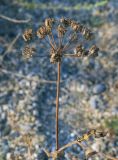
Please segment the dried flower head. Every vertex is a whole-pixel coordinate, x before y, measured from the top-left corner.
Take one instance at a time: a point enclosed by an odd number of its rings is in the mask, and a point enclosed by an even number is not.
[[[23,37],[23,39],[26,41],[30,41],[32,39],[33,35],[33,30],[32,29],[28,29],[24,32]]]
[[[54,18],[48,18],[46,19],[45,20],[45,26],[47,27],[51,27],[52,29],[52,25],[55,21]]]
[[[92,40],[93,38],[93,34],[90,29],[89,29],[85,27],[82,28],[82,33],[86,40]]]
[[[65,27],[67,27],[71,25],[71,19],[63,18],[61,18],[60,21]]]
[[[71,22],[71,26],[73,30],[77,32],[78,31],[82,31],[83,26],[75,21],[72,20]]]
[[[81,137],[78,137],[77,140],[79,142],[85,141],[89,139],[91,136],[95,135],[96,131],[95,129],[92,129],[86,133]]]
[[[47,30],[46,26],[42,26],[38,29],[37,34],[37,36],[40,38],[45,38],[45,37],[47,34]]]
[[[54,63],[61,62],[62,55],[59,49],[57,50],[53,50],[55,49],[51,48],[50,53],[50,62],[56,64]]]
[[[36,30],[37,36],[38,37],[39,37],[43,43],[46,42],[44,48],[48,46],[48,51],[50,54],[50,62],[53,63],[61,62],[62,57],[65,57],[67,52],[67,56],[68,54],[69,56],[68,51],[74,51],[74,53],[71,53],[75,56],[72,57],[88,57],[89,55],[92,56],[97,56],[99,50],[94,44],[89,50],[85,48],[84,42],[86,40],[92,40],[93,36],[93,34],[90,29],[89,29],[76,21],[68,18],[62,18],[58,20],[56,20],[53,18],[46,18],[42,26],[41,25],[37,31]],[[23,52],[23,56],[26,58],[31,58],[34,52],[34,48],[27,46],[26,46]],[[30,29],[26,31],[25,32],[23,36],[25,41],[29,41],[33,35],[32,30]],[[80,32],[82,36],[79,35]],[[82,37],[83,39],[84,41],[82,41]],[[57,37],[56,39],[54,38]]]
[[[35,51],[35,48],[33,47],[28,46],[30,45],[26,45],[24,49],[22,54],[23,54],[24,59],[28,59],[31,58]]]
[[[61,26],[63,25],[58,25],[58,28],[57,29],[59,37],[63,37],[66,31],[65,27]]]
[[[92,55],[98,56],[98,54],[99,48],[95,45],[93,45],[89,50],[89,54]]]

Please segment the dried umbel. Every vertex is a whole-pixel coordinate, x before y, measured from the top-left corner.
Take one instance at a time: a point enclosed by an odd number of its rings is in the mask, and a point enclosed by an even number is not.
[[[65,27],[67,27],[71,25],[71,19],[63,18],[61,18],[60,21]]]
[[[78,22],[72,20],[71,22],[71,26],[73,30],[77,32],[78,31],[80,31],[81,32],[83,27],[80,23],[76,23]]]
[[[28,59],[32,57],[35,51],[35,48],[33,47],[28,46],[30,45],[26,45],[24,49],[22,54],[23,54],[24,59]]]
[[[32,29],[28,29],[24,32],[23,37],[23,39],[26,41],[30,41],[32,39],[33,35],[33,30]]]
[[[45,20],[45,26],[48,27],[52,28],[53,23],[54,25],[55,20],[52,18],[48,18],[46,19]]]
[[[95,45],[94,45],[89,49],[89,53],[90,55],[94,55],[98,56],[98,54],[99,48]]]
[[[58,25],[58,28],[57,29],[59,37],[63,37],[66,32],[65,26],[64,28],[62,25]]]
[[[40,38],[45,38],[46,34],[47,35],[49,31],[47,33],[47,29],[46,26],[41,26],[37,31],[37,36]]]
[[[82,33],[86,40],[92,40],[93,38],[93,34],[90,29],[89,29],[85,27],[82,28]]]
[[[54,63],[61,62],[62,55],[60,51],[61,50],[55,50],[52,48],[51,47],[50,54],[50,62],[56,64]]]
[[[68,18],[62,18],[58,20],[56,20],[53,18],[47,18],[41,26],[37,30],[35,35],[33,35],[32,29],[26,30],[23,35],[23,37],[26,42],[32,39],[33,36],[37,35],[37,37],[41,40],[39,45],[39,47],[42,41],[43,45],[45,42],[45,44],[44,48],[48,47],[48,51],[50,54],[50,62],[53,63],[57,63],[62,61],[62,58],[66,56],[67,55],[65,54],[70,55],[67,53],[71,51],[70,56],[73,54],[76,54],[72,56],[74,57],[89,57],[90,55],[97,56],[98,54],[99,49],[94,45],[89,49],[84,46],[84,42],[85,41],[81,42],[79,33],[80,34],[83,36],[83,39],[88,41],[92,40],[93,36],[93,34],[90,29],[89,29],[76,21]],[[27,59],[31,57],[34,53],[34,48],[30,47],[30,44],[27,45],[29,46],[26,46],[23,52],[23,56]]]
[[[105,137],[108,133],[108,131],[106,131],[99,129],[93,129],[91,130],[86,133],[81,137],[78,137],[77,140],[79,142],[85,141],[89,140],[89,139],[91,136],[95,138],[101,138]]]

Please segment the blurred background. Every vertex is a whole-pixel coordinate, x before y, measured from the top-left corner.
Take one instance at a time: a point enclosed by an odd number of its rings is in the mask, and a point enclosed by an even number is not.
[[[55,149],[55,108],[56,86],[55,82],[57,70],[55,65],[51,64],[50,63],[48,58],[32,58],[26,62],[22,56],[22,51],[25,44],[22,38],[22,34],[26,28],[37,28],[47,17],[56,18],[66,17],[76,20],[92,29],[95,33],[95,43],[100,49],[99,55],[96,59],[92,58],[80,60],[81,59],[64,59],[61,70],[61,87],[59,117],[59,144],[61,146],[75,139],[90,130],[90,129],[99,127],[108,129],[110,131],[111,135],[101,139],[88,141],[87,144],[97,151],[103,152],[118,158],[118,76],[118,0],[47,0],[0,0],[0,160],[16,160],[18,156],[21,156],[21,160],[27,159],[31,151],[33,160],[46,160],[48,159],[41,147],[47,148],[50,152]],[[84,160],[84,153],[78,146],[74,145],[66,150],[63,160]],[[47,50],[37,46],[38,54],[45,54]],[[93,158],[93,160],[102,160],[106,159],[100,155]]]

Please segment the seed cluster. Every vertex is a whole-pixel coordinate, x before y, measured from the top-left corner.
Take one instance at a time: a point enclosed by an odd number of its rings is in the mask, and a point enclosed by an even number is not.
[[[28,29],[24,32],[23,37],[23,39],[26,41],[30,41],[32,39],[33,35],[33,30],[32,29]]]
[[[106,131],[105,131],[98,129],[94,129],[90,130],[87,134],[86,132],[82,137],[78,137],[77,140],[79,142],[86,141],[87,140],[92,136],[94,136],[96,138],[101,138],[106,136],[108,132]]]
[[[49,50],[50,56],[50,62],[53,63],[61,62],[62,60],[63,55],[73,50],[73,53],[71,54],[75,54],[75,57],[83,57],[88,56],[86,57],[93,55],[93,56],[97,56],[99,51],[98,47],[94,45],[92,46],[88,49],[84,46],[84,42],[79,42],[80,40],[80,34],[83,36],[84,40],[91,41],[93,38],[93,34],[90,29],[89,29],[76,21],[68,18],[62,18],[58,20],[56,20],[53,18],[47,18],[42,25],[37,30],[35,35],[42,41],[45,41],[45,46],[49,45],[50,46]],[[24,48],[23,52],[23,56],[27,59],[33,56],[35,49],[28,45]],[[32,29],[29,29],[25,31],[23,35],[23,39],[27,42],[28,42],[33,39],[31,38],[34,36],[33,33]]]
[[[61,62],[62,56],[61,52],[58,48],[58,50],[53,50],[55,49],[51,48],[50,53],[50,62],[54,64],[57,62]]]
[[[35,48],[33,47],[28,46],[30,45],[26,45],[23,51],[23,55],[24,59],[28,59],[32,57],[35,51]]]

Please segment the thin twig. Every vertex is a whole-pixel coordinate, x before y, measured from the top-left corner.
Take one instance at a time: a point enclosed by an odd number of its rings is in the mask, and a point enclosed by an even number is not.
[[[71,142],[70,142],[67,144],[63,146],[58,150],[51,152],[50,152],[43,148],[43,150],[49,158],[53,158],[55,160],[56,160],[56,159],[60,154],[61,153],[66,149],[71,146],[75,144],[79,145],[81,149],[83,149],[84,151],[85,148],[81,143],[76,140]]]
[[[56,49],[57,47],[57,46],[53,35],[51,31],[51,36],[55,46]]]
[[[21,78],[23,78],[29,81],[33,81],[41,83],[47,83],[52,84],[56,84],[56,81],[52,81],[48,80],[40,79],[37,77],[30,77],[30,78],[26,76],[19,73],[16,73],[11,71],[5,70],[7,69],[0,68],[0,71],[6,74],[8,74]]]
[[[20,33],[18,34],[17,35],[11,42],[8,46],[6,50],[5,51],[4,53],[3,51],[3,56],[1,57],[0,58],[2,62],[3,60],[6,55],[7,54],[12,51],[12,49],[14,45],[19,38],[20,37]]]
[[[78,58],[76,57],[80,58],[81,56],[80,54],[80,56],[76,54],[63,54],[64,57],[69,57]]]
[[[60,152],[71,146],[75,144],[79,145],[81,148],[81,149],[85,149],[85,148],[81,143],[76,140],[74,141],[73,141],[65,145],[58,150],[58,152]]]
[[[0,18],[1,18],[8,21],[15,23],[26,23],[30,22],[31,19],[23,20],[14,19],[1,14],[0,13]]]
[[[48,39],[50,44],[55,51],[55,48],[49,35],[48,34]]]

